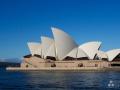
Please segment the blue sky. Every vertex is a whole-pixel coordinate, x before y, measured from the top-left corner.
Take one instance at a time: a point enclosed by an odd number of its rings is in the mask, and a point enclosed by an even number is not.
[[[118,0],[0,0],[0,58],[16,58],[16,57],[20,58],[25,55],[29,53],[28,47],[27,46],[27,42],[31,41],[40,42],[40,36],[43,35],[52,37],[51,26],[57,27],[62,29],[73,37],[78,44],[81,44],[90,41],[102,41],[102,47],[101,49],[105,51],[116,48],[120,48],[120,1]]]

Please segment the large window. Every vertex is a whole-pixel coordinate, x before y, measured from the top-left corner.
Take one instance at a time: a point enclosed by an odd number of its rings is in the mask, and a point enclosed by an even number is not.
[[[120,67],[120,64],[111,64],[112,67],[116,66]]]
[[[120,61],[120,54],[116,56],[113,60],[114,61]]]
[[[39,58],[41,58],[41,56],[37,54],[35,54],[33,55]]]
[[[48,59],[56,61],[56,58],[51,56],[47,56],[46,59]]]
[[[79,57],[81,58],[77,58],[77,60],[89,60],[89,58],[87,57]]]
[[[71,57],[67,56],[64,60],[76,60],[76,58]]]

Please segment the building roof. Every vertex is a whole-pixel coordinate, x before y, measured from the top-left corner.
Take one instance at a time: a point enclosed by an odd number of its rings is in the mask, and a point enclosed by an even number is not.
[[[30,51],[32,55],[39,54],[37,55],[41,55],[42,49],[41,44],[39,43],[33,42],[29,42],[28,45]]]
[[[97,52],[97,56],[101,59],[104,58],[108,59],[108,58],[107,54],[103,51],[98,50],[100,51]]]
[[[53,28],[52,26],[51,30],[52,28],[53,35],[54,37],[56,50],[57,56],[59,60],[63,60],[68,53],[72,50],[77,47],[77,44],[76,43],[68,34],[57,28]]]
[[[96,41],[94,42],[88,42],[79,46],[79,48],[83,50],[89,57],[89,59],[94,59],[94,58],[98,51],[101,45],[101,42]]]
[[[77,58],[88,57],[89,59],[89,57],[82,49],[78,48]]]
[[[110,61],[114,60],[115,57],[120,54],[120,49],[114,49],[106,52],[108,57],[109,62]]]
[[[56,53],[55,44],[54,42],[49,48],[47,51],[46,56],[45,54],[45,59],[47,56],[56,57]]]
[[[69,35],[60,29],[52,27],[52,29],[51,27],[53,33],[54,39],[48,37],[42,36],[41,39],[41,43],[31,42],[28,43],[28,46],[31,53],[33,55],[37,54],[38,55],[42,56],[42,58],[46,59],[47,56],[55,57],[56,59],[61,60],[65,59],[67,56],[75,58],[79,58],[86,57],[93,60],[95,58],[96,54],[98,58],[103,59],[101,58],[106,58],[110,61],[114,60],[116,56],[118,56],[120,53],[120,49],[116,49],[108,51],[108,52],[99,51],[100,45],[101,47],[101,42],[97,41],[89,42],[83,44],[79,46],[76,43]]]
[[[78,48],[75,48],[71,50],[65,57],[69,56],[70,57],[77,58],[77,56]]]
[[[48,37],[43,36],[41,37],[41,41],[42,45],[41,43],[42,47],[42,57],[44,58],[46,55],[50,46],[54,43],[54,40]]]

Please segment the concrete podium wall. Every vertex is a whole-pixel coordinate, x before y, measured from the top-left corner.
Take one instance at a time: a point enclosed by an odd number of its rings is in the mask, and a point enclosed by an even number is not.
[[[102,68],[109,67],[109,62],[100,60],[72,60],[66,61],[68,60],[62,61],[54,61],[43,59],[36,57],[32,56],[34,57],[26,58],[24,58],[24,60],[22,64],[21,63],[21,68],[42,68],[51,67],[53,66],[51,65],[56,65],[52,67],[58,68],[74,68],[79,67],[80,68],[85,67],[89,67],[89,68],[93,67]],[[82,64],[82,66],[78,66],[81,65]]]

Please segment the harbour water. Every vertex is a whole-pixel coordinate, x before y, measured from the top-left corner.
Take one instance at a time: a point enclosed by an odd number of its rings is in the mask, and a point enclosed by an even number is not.
[[[120,88],[120,71],[25,71],[27,72],[19,71],[14,72],[12,71],[7,71],[3,69],[0,69],[0,90],[119,90]]]

